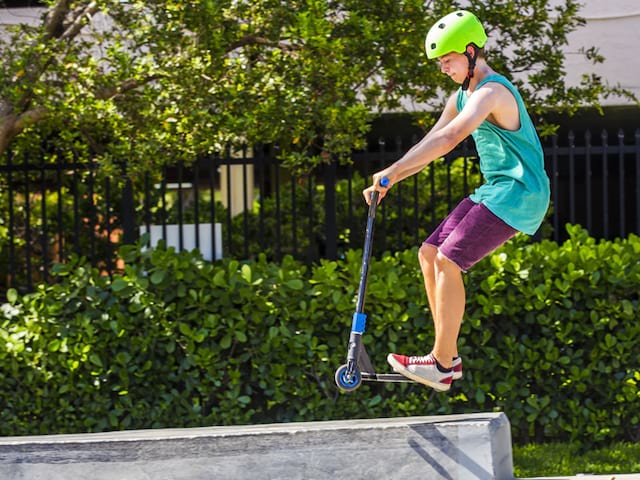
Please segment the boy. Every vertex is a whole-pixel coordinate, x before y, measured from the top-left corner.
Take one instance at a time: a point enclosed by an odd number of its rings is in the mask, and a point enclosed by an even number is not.
[[[373,185],[363,191],[365,199],[369,203],[371,193],[377,189],[380,201],[392,185],[418,172],[453,149],[470,134],[474,137],[485,183],[461,202],[424,242],[419,251],[419,259],[435,330],[435,344],[428,355],[408,356],[390,353],[387,359],[393,369],[411,379],[441,391],[449,390],[453,379],[462,378],[462,363],[457,350],[457,341],[465,307],[465,293],[462,274],[520,231],[532,235],[540,227],[549,204],[549,181],[544,169],[543,151],[537,134],[519,92],[506,78],[492,70],[485,60],[483,50],[487,37],[482,25],[475,15],[467,11],[456,11],[440,19],[428,32],[425,43],[428,59],[438,59],[441,71],[461,86],[448,100],[441,116],[429,133],[400,159],[387,168],[373,175]],[[380,180],[385,177],[390,181],[386,188],[380,185]]]

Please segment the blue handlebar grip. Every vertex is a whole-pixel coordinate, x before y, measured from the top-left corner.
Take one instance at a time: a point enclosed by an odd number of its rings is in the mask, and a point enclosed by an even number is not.
[[[381,187],[388,187],[390,183],[390,181],[388,177],[382,177],[379,183]]]

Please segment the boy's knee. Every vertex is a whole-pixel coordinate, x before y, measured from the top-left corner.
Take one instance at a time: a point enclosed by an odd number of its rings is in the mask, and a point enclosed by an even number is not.
[[[433,265],[438,252],[437,248],[432,245],[426,244],[422,244],[419,250],[418,254],[419,260],[422,265],[426,264]]]
[[[437,265],[438,270],[442,271],[446,269],[454,269],[460,272],[460,268],[454,262],[444,255],[439,251],[438,251],[434,259],[434,265]]]

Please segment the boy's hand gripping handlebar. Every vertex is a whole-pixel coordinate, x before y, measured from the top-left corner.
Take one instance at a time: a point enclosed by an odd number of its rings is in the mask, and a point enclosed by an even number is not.
[[[372,192],[371,197],[371,201],[370,205],[377,205],[378,201],[379,193],[377,190]],[[380,179],[379,184],[381,187],[388,188],[390,184],[390,182],[389,178],[385,176]]]

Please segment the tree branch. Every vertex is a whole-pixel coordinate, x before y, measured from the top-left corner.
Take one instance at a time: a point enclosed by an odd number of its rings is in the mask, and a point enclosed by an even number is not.
[[[74,38],[81,30],[86,24],[86,20],[91,18],[95,14],[99,11],[99,7],[95,1],[93,1],[83,9],[76,13],[75,17],[71,23],[60,37],[63,40]]]
[[[49,11],[46,17],[44,26],[46,34],[46,38],[53,38],[59,36],[64,30],[63,23],[64,25],[64,19],[69,10],[69,0],[59,0]]]
[[[300,50],[300,47],[281,41],[274,41],[267,38],[254,35],[248,35],[230,44],[225,53],[229,53],[239,48],[251,45],[260,45],[274,47],[286,51],[291,51]]]
[[[96,92],[95,97],[101,100],[106,100],[135,89],[162,77],[161,75],[151,75],[142,79],[127,79],[117,85],[106,87]]]
[[[44,107],[37,107],[25,111],[18,115],[8,113],[4,114],[0,118],[0,154],[5,150],[11,139],[20,133],[29,126],[46,119],[50,112],[48,108]],[[102,100],[106,100],[135,89],[160,77],[160,75],[146,77],[142,80],[130,79],[124,81],[118,85],[106,88],[96,92],[95,97]]]
[[[24,130],[27,126],[43,119],[48,115],[48,111],[43,107],[24,112],[20,115],[16,115],[12,113],[3,113],[0,117],[0,155],[4,154],[14,137]]]
[[[24,112],[17,116],[13,125],[12,132],[14,136],[21,132],[27,127],[40,121],[44,119],[48,116],[49,112],[48,108],[42,107],[37,107],[30,110]]]
[[[11,115],[3,115],[0,119],[0,154],[4,154],[6,150],[12,139],[15,135],[13,132],[13,128],[15,121],[15,116]]]

